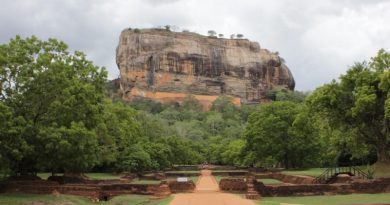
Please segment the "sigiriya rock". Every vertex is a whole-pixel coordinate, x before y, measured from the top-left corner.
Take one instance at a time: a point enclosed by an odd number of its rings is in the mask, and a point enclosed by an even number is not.
[[[264,101],[266,92],[276,86],[282,86],[293,91],[295,84],[294,79],[289,69],[279,55],[260,47],[259,43],[250,41],[246,39],[228,39],[204,36],[199,34],[188,32],[174,32],[163,29],[126,29],[121,33],[116,53],[116,60],[120,73],[120,86],[124,99],[131,100],[138,98],[147,98],[161,102],[182,102],[187,95],[191,94],[207,109],[218,96],[225,95],[232,97],[233,104],[258,103]]]

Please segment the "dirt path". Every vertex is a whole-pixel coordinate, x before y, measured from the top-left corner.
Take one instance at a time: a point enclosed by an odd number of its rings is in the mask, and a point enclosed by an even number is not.
[[[201,175],[198,180],[196,189],[194,193],[176,194],[173,200],[169,205],[254,205],[254,203],[250,200],[245,199],[239,196],[234,194],[224,193],[219,192],[218,184],[215,179],[211,174],[211,171],[207,170],[202,170]]]

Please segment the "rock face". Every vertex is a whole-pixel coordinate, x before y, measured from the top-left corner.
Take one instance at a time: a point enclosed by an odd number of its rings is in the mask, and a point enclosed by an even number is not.
[[[116,61],[120,71],[120,86],[126,100],[132,100],[139,97],[151,99],[162,102],[181,102],[187,95],[191,94],[204,105],[206,110],[219,95],[227,95],[232,97],[232,102],[238,105],[242,103],[256,103],[264,101],[266,91],[275,86],[282,86],[293,91],[295,84],[292,74],[281,58],[277,54],[261,48],[257,42],[252,42],[246,39],[225,39],[203,36],[195,33],[185,32],[173,32],[160,29],[138,29],[132,30],[128,29],[122,31],[117,49]]]

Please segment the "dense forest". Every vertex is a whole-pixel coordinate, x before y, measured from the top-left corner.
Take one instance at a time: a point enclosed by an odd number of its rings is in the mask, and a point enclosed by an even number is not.
[[[106,70],[93,64],[83,53],[78,51],[71,53],[65,43],[54,39],[43,41],[35,37],[23,38],[18,36],[0,47],[0,173],[10,175],[28,175],[43,171],[55,173],[76,174],[88,171],[131,172],[166,169],[175,164],[197,164],[205,162],[214,164],[233,165],[238,167],[291,168],[360,165],[376,163],[389,163],[390,129],[390,54],[382,50],[368,62],[354,64],[340,79],[321,86],[311,93],[305,93],[278,88],[274,88],[267,93],[268,104],[233,106],[228,96],[221,96],[213,104],[209,111],[203,113],[201,104],[191,95],[187,96],[182,104],[166,104],[140,99],[130,103],[122,101],[115,81],[108,81]]]

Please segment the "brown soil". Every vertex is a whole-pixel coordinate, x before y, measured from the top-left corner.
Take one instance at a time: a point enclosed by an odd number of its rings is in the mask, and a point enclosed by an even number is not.
[[[196,189],[194,193],[176,194],[173,200],[169,205],[206,205],[210,204],[215,205],[254,205],[254,203],[250,200],[245,199],[239,196],[234,194],[224,193],[219,192],[218,184],[215,179],[211,174],[211,171],[207,170],[202,170],[202,174],[199,179],[197,183]]]

